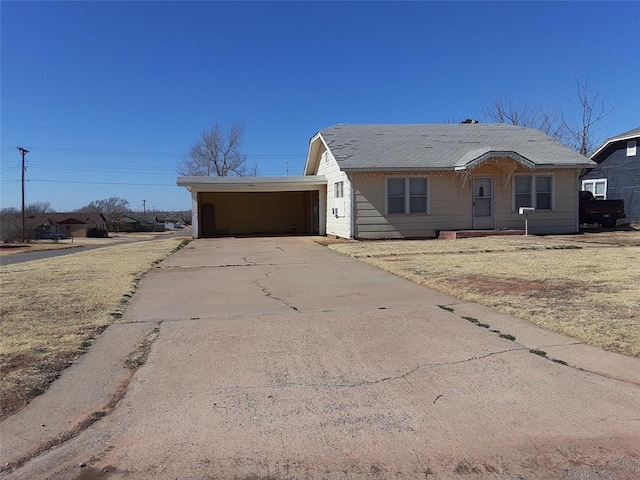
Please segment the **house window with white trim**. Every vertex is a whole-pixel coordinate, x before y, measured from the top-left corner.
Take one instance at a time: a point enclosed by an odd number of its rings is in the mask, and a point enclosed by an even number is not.
[[[411,177],[391,177],[387,178],[387,194],[386,198],[387,202],[387,214],[428,214],[428,177],[413,176]]]
[[[594,179],[590,180],[582,180],[582,190],[591,192],[595,198],[600,199],[606,199],[607,187],[607,179]]]
[[[636,140],[632,140],[627,142],[627,156],[635,156],[637,151],[637,142]]]
[[[552,178],[549,176],[536,176],[536,209],[541,210],[552,210]]]
[[[335,193],[335,198],[343,198],[344,194],[344,183],[345,182],[342,181],[335,183],[334,191]]]
[[[514,211],[518,211],[520,207],[530,207],[539,210],[553,210],[553,177],[549,175],[518,175],[514,177]]]

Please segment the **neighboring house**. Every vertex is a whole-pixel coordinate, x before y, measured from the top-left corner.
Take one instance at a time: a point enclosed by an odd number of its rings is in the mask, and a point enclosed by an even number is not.
[[[171,230],[180,229],[184,227],[184,222],[178,218],[173,216],[159,215],[156,218],[156,222],[164,225],[165,230]]]
[[[596,198],[607,199],[624,199],[626,218],[626,222],[640,222],[640,127],[608,139],[590,156],[598,165],[582,178],[582,189],[591,191]]]
[[[139,219],[128,215],[122,215],[119,219],[118,230],[122,232],[138,232],[140,228],[141,222]]]
[[[25,239],[30,240],[45,232],[63,233],[70,237],[87,237],[92,233],[95,235],[101,233],[94,230],[102,230],[106,233],[106,220],[102,213],[85,213],[74,212],[70,213],[43,213],[25,216]],[[13,241],[22,238],[22,222],[20,213],[16,211],[14,215],[4,215],[0,218],[0,222],[2,241]]]
[[[150,215],[139,215],[135,216],[129,215],[122,215],[119,219],[119,231],[124,232],[161,232],[165,231],[164,224],[157,221],[155,215],[148,214]]]
[[[95,229],[100,230],[107,230],[107,223],[103,213],[90,212],[88,213],[54,213],[48,215],[48,220],[58,233],[63,233],[70,237],[85,237],[89,236],[90,232]]]
[[[523,229],[524,221],[518,207],[533,207],[536,211],[529,218],[529,230],[533,233],[569,233],[578,231],[578,201],[579,179],[583,169],[595,166],[593,162],[539,131],[505,124],[450,124],[446,125],[338,125],[322,130],[311,138],[303,177],[270,178],[178,177],[178,185],[187,187],[192,192],[194,237],[206,237],[221,234],[290,232],[333,235],[345,238],[409,238],[432,237],[442,230],[468,230]],[[256,211],[260,218],[261,230],[256,229]],[[286,229],[288,220],[298,227]]]
[[[45,231],[51,231],[59,233],[63,233],[70,237],[88,237],[92,229],[107,230],[106,220],[102,213],[92,212],[89,213],[75,212],[70,213],[57,213],[41,214],[29,217],[25,223],[36,235]]]

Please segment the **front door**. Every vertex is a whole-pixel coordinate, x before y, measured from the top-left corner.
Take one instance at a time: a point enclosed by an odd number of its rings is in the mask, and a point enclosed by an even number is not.
[[[493,182],[491,177],[473,177],[473,203],[472,207],[473,223],[473,229],[493,229],[493,199],[492,192]]]

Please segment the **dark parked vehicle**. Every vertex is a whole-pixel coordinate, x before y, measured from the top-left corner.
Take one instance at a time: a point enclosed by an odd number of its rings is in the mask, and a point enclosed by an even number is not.
[[[45,231],[39,234],[38,234],[36,238],[39,239],[59,240],[63,239],[67,239],[68,237],[66,234],[62,233],[58,233],[50,231]]]
[[[597,223],[606,228],[614,227],[619,219],[625,218],[624,201],[618,199],[608,200],[596,199],[590,191],[581,191],[579,195],[579,219],[580,223],[591,224]]]

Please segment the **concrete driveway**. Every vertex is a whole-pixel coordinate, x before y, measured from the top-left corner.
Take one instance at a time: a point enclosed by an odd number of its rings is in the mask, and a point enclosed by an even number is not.
[[[640,361],[584,346],[572,339],[547,332],[522,321],[421,287],[312,243],[307,237],[197,240],[161,264],[145,278],[121,325],[111,326],[96,345],[97,351],[115,346],[116,332],[139,327],[146,331],[158,325],[160,330],[146,364],[137,371],[116,409],[72,439],[6,474],[5,478],[97,479],[194,479],[217,478],[260,479],[316,478],[607,478],[634,479],[640,477]],[[569,362],[568,366],[529,352],[533,347],[548,351],[551,357]],[[461,317],[472,316],[492,327],[483,329]],[[495,329],[516,335],[516,342],[499,336]]]

